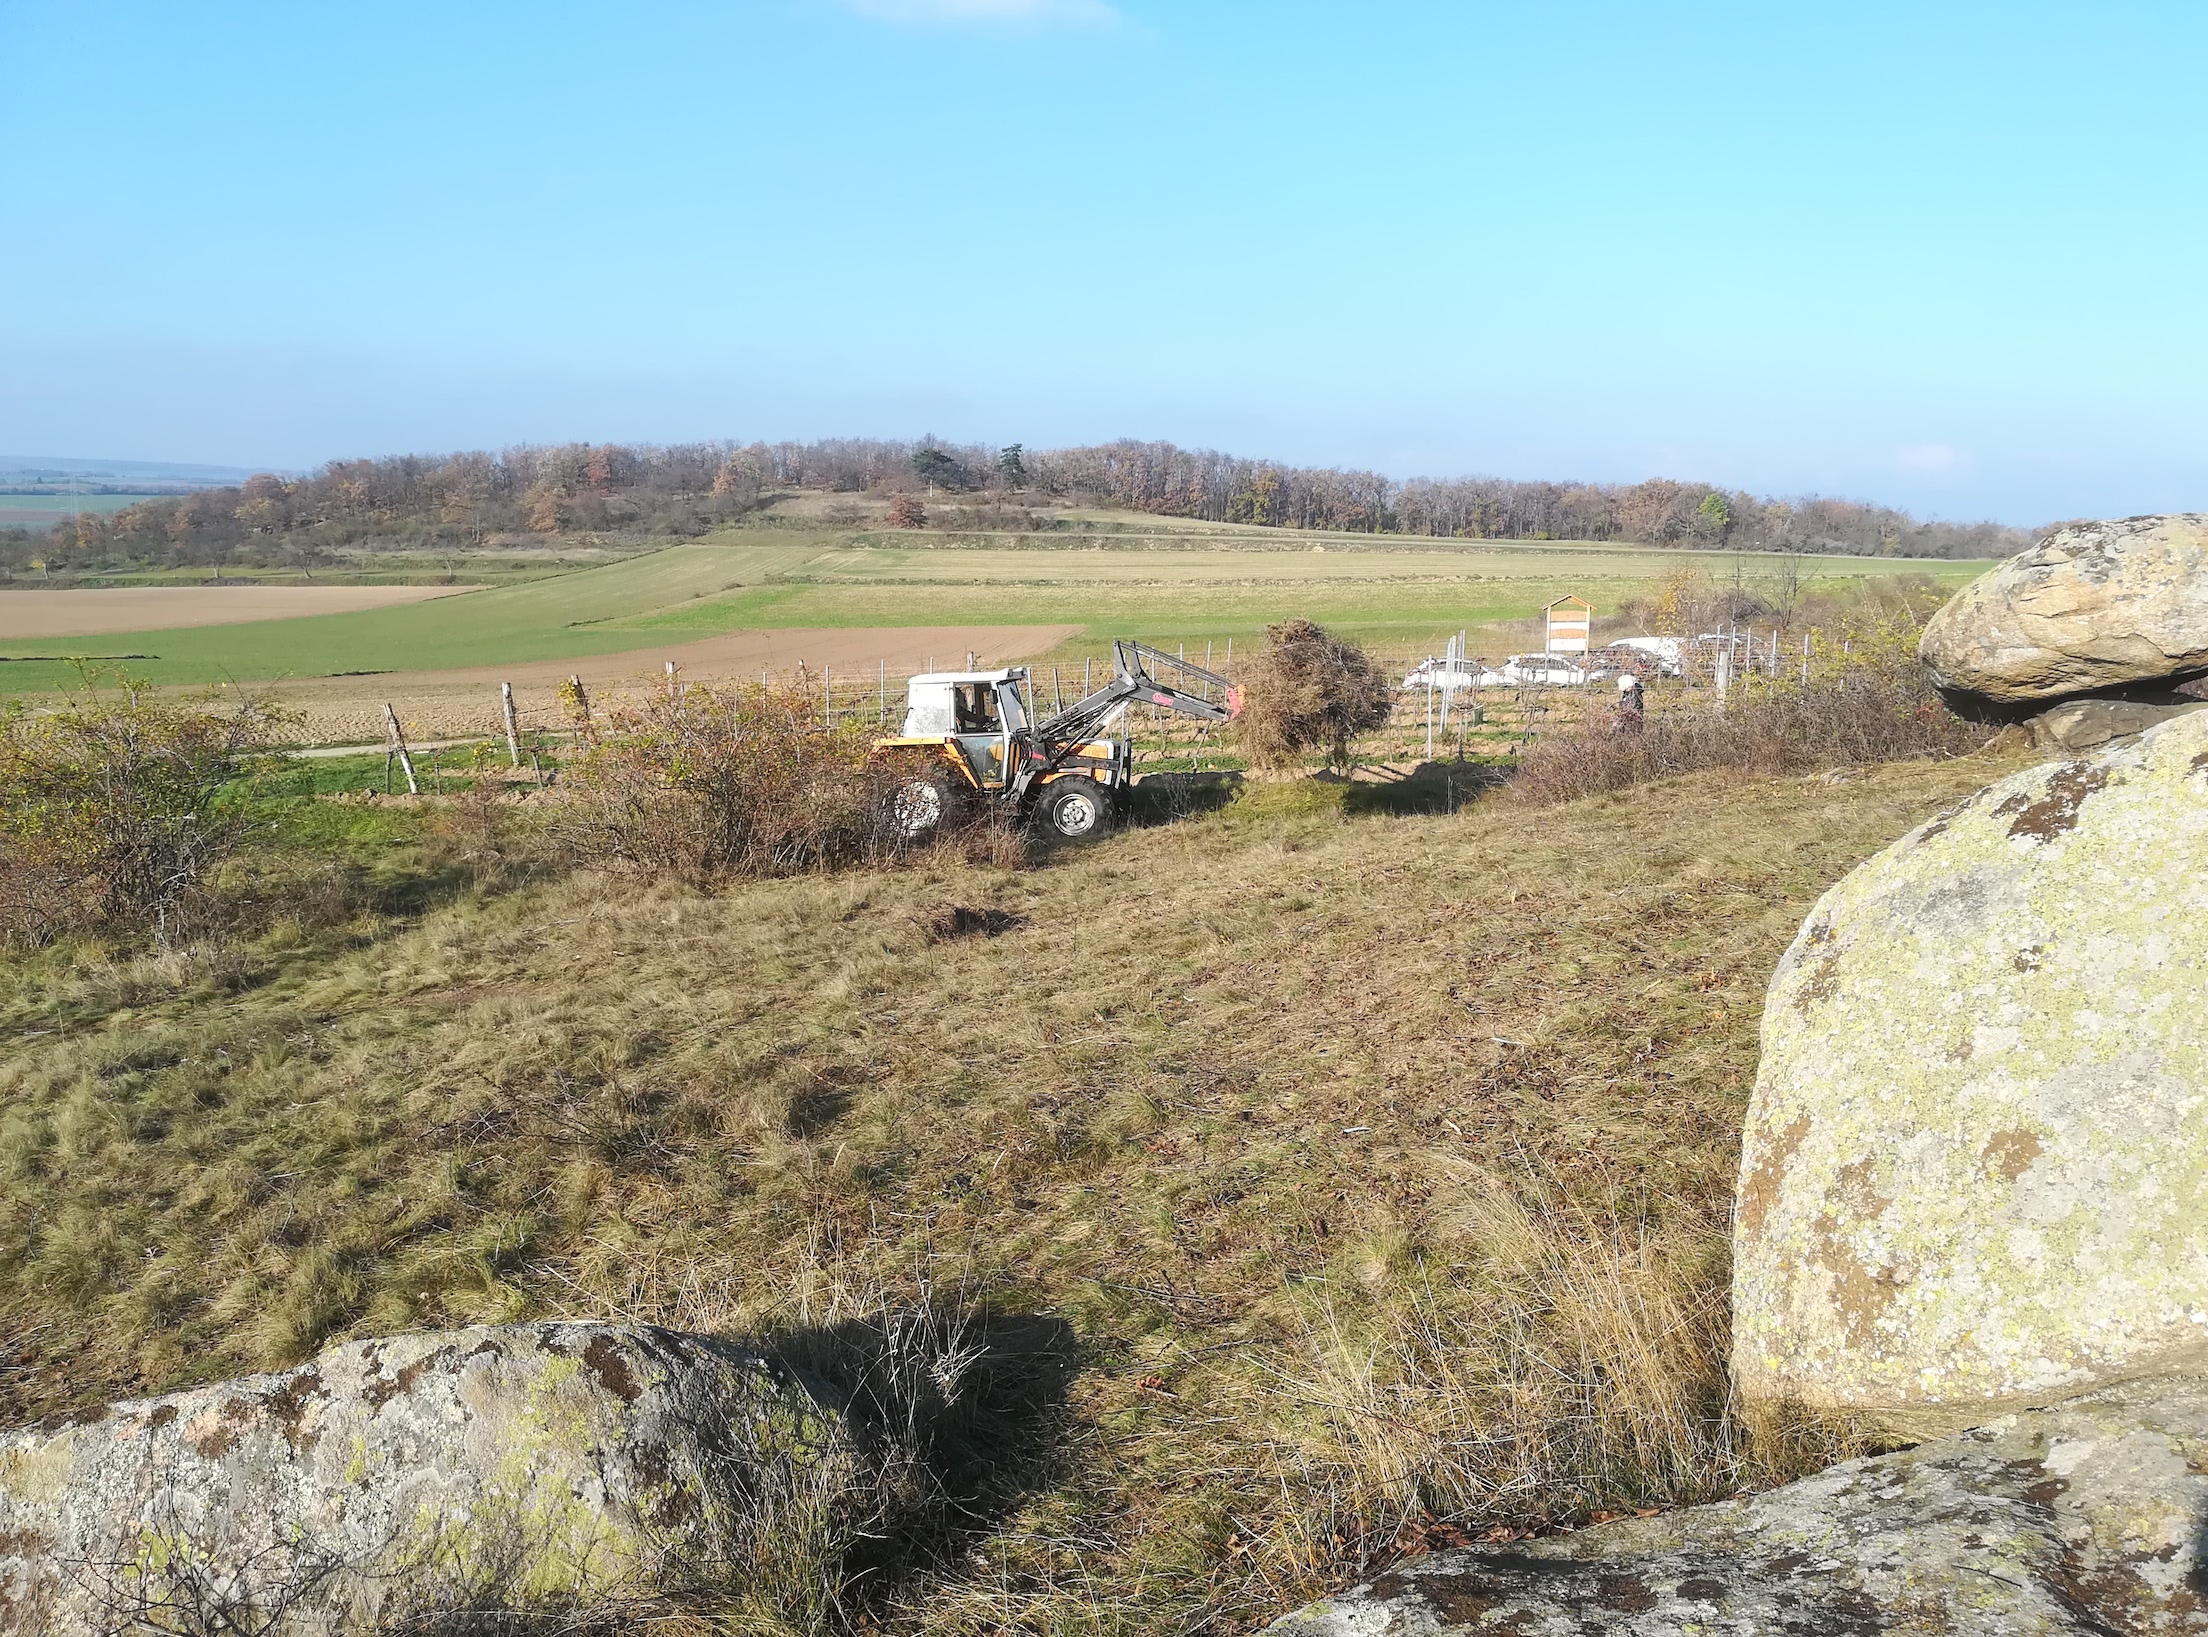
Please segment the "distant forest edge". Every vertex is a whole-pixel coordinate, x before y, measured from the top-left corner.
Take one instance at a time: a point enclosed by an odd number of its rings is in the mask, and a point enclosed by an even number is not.
[[[957,445],[926,437],[916,441],[840,439],[803,443],[521,446],[501,451],[334,461],[304,479],[257,474],[239,485],[155,497],[108,516],[87,515],[43,529],[0,530],[0,563],[91,572],[111,566],[312,565],[361,546],[449,550],[589,534],[637,539],[692,537],[731,524],[792,490],[888,497],[891,518],[909,526],[933,514],[936,527],[996,533],[1054,526],[1037,508],[1105,507],[1220,524],[1457,539],[1578,540],[1664,546],[1942,558],[1995,558],[2023,548],[2030,534],[2001,524],[1922,522],[1895,508],[1819,497],[1780,499],[1663,478],[1630,485],[1509,481],[1489,478],[1393,480],[1372,472],[1302,467],[1136,440],[1049,451]]]

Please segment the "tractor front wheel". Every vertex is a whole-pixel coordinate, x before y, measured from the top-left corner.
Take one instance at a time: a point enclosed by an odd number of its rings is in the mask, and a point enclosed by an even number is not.
[[[1043,835],[1070,842],[1094,841],[1109,833],[1114,818],[1110,795],[1101,785],[1086,777],[1069,777],[1053,781],[1044,787],[1035,807],[1034,822]]]

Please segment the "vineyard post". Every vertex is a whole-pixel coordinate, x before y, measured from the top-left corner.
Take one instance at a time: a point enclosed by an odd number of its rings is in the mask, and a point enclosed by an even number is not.
[[[419,788],[414,764],[407,746],[401,726],[393,705],[387,701],[384,708],[392,752],[397,756],[404,772],[409,795],[419,795]]]

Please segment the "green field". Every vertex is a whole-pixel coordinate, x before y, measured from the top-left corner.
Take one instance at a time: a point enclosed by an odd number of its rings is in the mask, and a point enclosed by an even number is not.
[[[119,512],[150,498],[141,494],[0,494],[0,528],[31,525],[12,515],[27,512],[47,518],[57,515],[65,516],[75,511],[106,515]]]
[[[1063,657],[1097,652],[1116,635],[1162,643],[1247,642],[1280,618],[1310,616],[1368,642],[1410,647],[1462,628],[1487,628],[1487,647],[1508,649],[1524,634],[1511,628],[1567,592],[1586,596],[1603,615],[1650,593],[1653,580],[1691,565],[1726,583],[1737,570],[1731,554],[1544,543],[1375,541],[1371,536],[1285,535],[1278,531],[1170,530],[1138,518],[1093,543],[1059,544],[1064,537],[884,536],[853,531],[740,529],[611,564],[402,608],[269,622],[86,638],[0,640],[0,689],[30,692],[69,684],[68,656],[146,655],[131,670],[159,683],[184,683],[426,669],[614,653],[734,629],[1062,623],[1083,628]],[[1736,566],[1747,588],[1780,597],[1790,574],[1799,592],[1880,575],[1915,574],[1959,586],[1987,563],[1744,554]]]
[[[76,677],[68,656],[149,655],[129,663],[132,673],[158,683],[191,683],[421,669],[585,656],[644,646],[651,639],[600,622],[655,610],[761,579],[777,566],[802,561],[808,548],[756,533],[721,543],[684,545],[602,567],[403,607],[275,621],[88,637],[0,640],[0,691],[34,691],[71,685]]]
[[[1306,614],[1372,643],[1412,644],[1461,627],[1492,627],[1529,619],[1547,602],[1571,592],[1586,596],[1605,614],[1649,593],[1651,580],[1696,561],[1715,579],[1730,579],[1732,559],[1718,554],[1486,543],[1418,551],[1346,547],[1337,541],[1322,552],[1269,549],[947,549],[859,545],[823,550],[770,584],[615,621],[638,632],[702,632],[750,626],[867,626],[988,622],[1077,624],[1087,628],[1077,650],[1132,633],[1157,641],[1248,640],[1282,617]],[[1826,558],[1795,564],[1803,586],[1909,571],[1927,572],[1945,584],[1961,584],[1984,570],[1985,563],[1901,563],[1890,560]],[[1747,585],[1771,591],[1788,564],[1750,557],[1742,570]]]

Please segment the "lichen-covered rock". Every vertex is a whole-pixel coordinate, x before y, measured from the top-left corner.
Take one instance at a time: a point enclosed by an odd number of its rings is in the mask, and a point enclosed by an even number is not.
[[[420,1334],[337,1346],[300,1368],[47,1421],[0,1438],[0,1630],[52,1634],[138,1629],[323,1633],[383,1631],[439,1610],[577,1606],[727,1572],[777,1549],[802,1550],[809,1511],[833,1504],[850,1467],[838,1425],[802,1385],[764,1358],[711,1340],[629,1325],[547,1324]]]
[[[1435,1637],[1455,1633],[1518,1637],[1855,1637],[1908,1632],[1963,1637],[2091,1637],[2208,1632],[2202,1540],[2208,1514],[2208,1383],[2182,1378],[2129,1384],[1893,1455],[1849,1462],[1775,1492],[1506,1548],[1458,1550],[1412,1561],[1354,1590],[1274,1622],[1270,1637]]]
[[[2208,673],[2208,515],[2185,514],[2093,523],[2062,529],[1965,587],[1932,617],[1920,639],[1920,656],[1942,688],[2002,704],[2041,701],[2144,682]]]
[[[1747,1118],[1735,1220],[1734,1377],[1747,1398],[1853,1410],[1908,1437],[1944,1431],[2128,1377],[2208,1366],[2208,748],[2208,713],[2193,713],[2087,759],[2050,764],[1997,782],[1855,869],[1822,897],[1776,970],[1766,998],[1761,1067]]]

